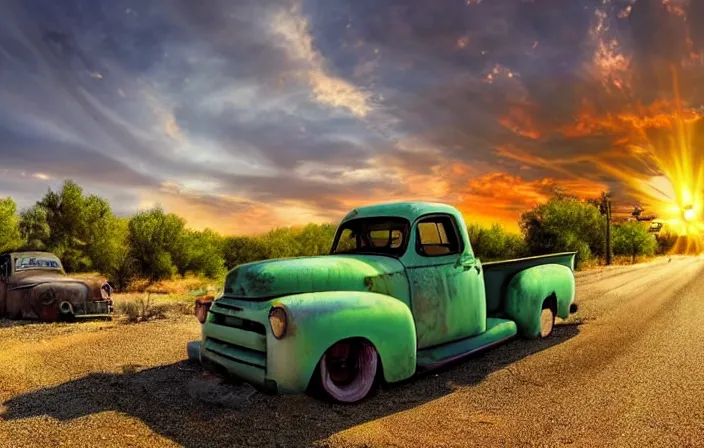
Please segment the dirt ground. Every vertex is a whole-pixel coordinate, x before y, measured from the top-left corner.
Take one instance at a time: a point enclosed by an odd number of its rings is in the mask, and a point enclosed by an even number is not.
[[[449,368],[384,389],[375,397],[356,406],[329,405],[304,396],[272,396],[260,394],[248,386],[229,384],[185,361],[185,343],[199,337],[199,326],[194,317],[175,314],[166,319],[133,324],[118,321],[69,324],[35,324],[0,321],[0,447],[171,447],[307,446],[404,447],[525,446],[703,446],[704,442],[704,349],[704,306],[704,258],[675,257],[633,266],[617,266],[577,273],[579,314],[560,324],[551,339],[540,341],[516,340]]]

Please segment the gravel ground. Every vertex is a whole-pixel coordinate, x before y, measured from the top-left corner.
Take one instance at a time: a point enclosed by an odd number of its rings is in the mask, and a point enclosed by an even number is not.
[[[171,446],[202,447],[270,446],[275,447],[331,446],[336,447],[599,446],[704,446],[704,306],[704,258],[675,257],[637,266],[617,266],[577,274],[579,313],[557,327],[552,338],[542,341],[515,340],[455,366],[383,390],[374,398],[355,406],[330,405],[302,396],[285,397],[257,394],[249,386],[229,384],[184,361],[186,342],[200,336],[196,319],[177,315],[165,320],[130,325],[103,322],[57,325],[0,323],[0,446],[152,447]]]

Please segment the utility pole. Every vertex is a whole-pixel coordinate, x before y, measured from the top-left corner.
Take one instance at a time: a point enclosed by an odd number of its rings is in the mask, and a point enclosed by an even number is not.
[[[600,207],[599,207],[601,214],[605,216],[606,224],[606,253],[605,257],[606,261],[606,265],[611,265],[613,257],[612,251],[611,228],[612,213],[611,212],[611,192],[602,192],[601,196]]]

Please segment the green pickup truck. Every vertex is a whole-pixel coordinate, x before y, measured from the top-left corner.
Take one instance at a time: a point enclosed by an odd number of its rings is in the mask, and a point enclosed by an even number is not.
[[[564,319],[576,311],[574,269],[576,253],[572,252],[482,264],[474,255],[462,215],[452,206],[436,203],[406,202],[360,207],[349,213],[338,227],[329,256],[269,260],[240,265],[227,274],[221,296],[196,300],[196,315],[202,325],[202,340],[187,344],[188,357],[271,392],[298,393],[315,389],[337,402],[350,403],[364,399],[380,381],[397,382],[520,335],[526,338],[547,337],[552,333],[556,315]]]

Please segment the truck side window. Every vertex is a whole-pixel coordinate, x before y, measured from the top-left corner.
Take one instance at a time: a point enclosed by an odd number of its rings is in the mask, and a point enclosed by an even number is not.
[[[451,216],[435,216],[419,222],[417,226],[418,232],[417,236],[418,240],[417,246],[419,254],[426,256],[442,256],[460,253],[459,240]]]

